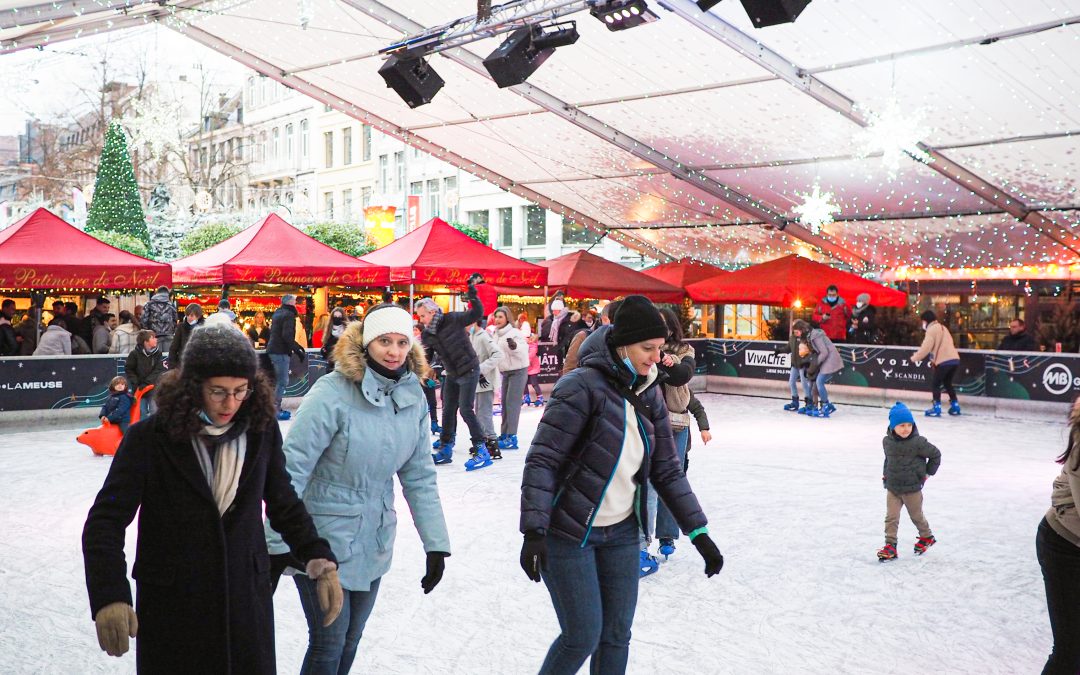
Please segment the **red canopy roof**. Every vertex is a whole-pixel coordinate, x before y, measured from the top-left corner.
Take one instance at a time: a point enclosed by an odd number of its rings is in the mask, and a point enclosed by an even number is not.
[[[522,287],[543,286],[547,281],[547,269],[522,261],[497,251],[475,240],[438,218],[434,218],[422,226],[391,243],[362,257],[362,261],[389,268],[391,283],[417,284],[464,285],[468,277],[476,271],[484,275],[486,283],[503,287]]]
[[[261,282],[300,285],[378,286],[387,284],[387,271],[332,248],[305,234],[275,214],[270,214],[259,223],[199,253],[172,262],[174,284],[195,286]]]
[[[682,289],[586,251],[579,251],[538,263],[549,269],[548,285],[550,291],[563,290],[568,296],[580,298],[612,298],[623,295],[636,294],[644,295],[656,302],[682,302],[684,293]]]
[[[642,270],[642,273],[665,282],[678,288],[685,289],[687,285],[715,277],[730,274],[730,272],[706,263],[690,258],[684,258],[677,261],[666,263]]]
[[[44,208],[39,208],[32,213],[0,232],[0,288],[25,290],[30,289],[147,289],[170,283],[171,272],[169,264],[152,261],[108,245],[73,226]]]
[[[695,302],[737,304],[751,304],[792,306],[797,300],[806,305],[817,302],[829,286],[836,285],[841,296],[852,303],[860,293],[869,293],[872,305],[901,307],[907,304],[907,294],[866,279],[796,255],[790,255],[737,271],[725,276],[691,284],[686,289],[688,294]]]

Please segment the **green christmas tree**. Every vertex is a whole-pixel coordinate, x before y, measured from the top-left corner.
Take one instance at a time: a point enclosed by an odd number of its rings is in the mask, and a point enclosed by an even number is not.
[[[88,232],[114,232],[132,237],[144,243],[148,251],[152,248],[131,160],[128,151],[124,131],[118,123],[111,122],[106,133],[104,145],[99,163],[94,192],[86,228]]]

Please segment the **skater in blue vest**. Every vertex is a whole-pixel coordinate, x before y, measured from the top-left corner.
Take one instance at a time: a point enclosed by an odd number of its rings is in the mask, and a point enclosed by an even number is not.
[[[887,503],[885,525],[885,545],[877,554],[880,561],[884,562],[899,557],[896,549],[900,510],[906,506],[909,515],[918,530],[918,538],[914,546],[914,553],[920,555],[937,542],[923,513],[923,497],[922,490],[928,476],[936,474],[940,464],[941,452],[917,431],[912,414],[905,404],[898,402],[890,409],[888,430],[883,440],[883,447],[885,456],[882,481],[887,493]]]

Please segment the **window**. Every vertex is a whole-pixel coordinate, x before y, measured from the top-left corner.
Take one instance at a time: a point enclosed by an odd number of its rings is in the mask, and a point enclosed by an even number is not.
[[[430,217],[440,216],[442,210],[442,196],[440,190],[440,179],[432,179],[427,181],[428,207]]]
[[[362,125],[362,161],[366,162],[371,160],[371,145],[372,137],[370,125]]]
[[[344,189],[342,195],[343,204],[342,213],[344,222],[350,222],[352,217],[352,189]]]
[[[446,203],[446,219],[452,222],[458,221],[458,207],[457,180],[456,176],[444,178],[443,185]]]
[[[403,191],[405,187],[405,177],[406,171],[405,154],[403,151],[394,153],[395,168],[397,181],[395,188],[396,191]]]
[[[301,159],[306,165],[309,155],[309,125],[308,120],[305,119],[300,121],[300,135]]]
[[[489,212],[486,210],[479,210],[475,211],[470,211],[466,213],[468,225],[473,228],[478,229],[487,230],[489,226]]]
[[[422,155],[422,151],[418,147],[412,146],[410,149],[411,157],[414,159],[420,159]]]
[[[597,232],[575,222],[568,217],[564,216],[562,220],[562,238],[563,244],[570,245],[590,245],[596,243],[599,239],[601,235]]]
[[[384,194],[389,191],[389,159],[388,155],[380,155],[378,160],[379,166],[379,179],[378,188],[380,192]]]
[[[324,206],[324,217],[328,220],[333,220],[334,214],[334,201],[332,192],[325,192],[323,196]]]
[[[333,168],[333,132],[329,131],[324,133],[324,154],[325,162],[324,164],[325,168]]]
[[[271,134],[272,138],[270,159],[272,163],[276,163],[281,155],[279,151],[280,147],[280,129],[277,127],[273,127]]]
[[[331,105],[329,104],[324,104],[324,112],[330,113],[333,109]]]
[[[294,125],[290,123],[285,126],[284,145],[284,156],[286,161],[291,165],[293,161],[294,153]]]
[[[350,127],[342,128],[343,156],[343,164],[348,165],[352,164],[352,130]]]
[[[267,157],[267,134],[265,131],[261,131],[259,139],[259,153],[258,160],[261,162],[265,162]]]
[[[509,247],[513,245],[513,207],[498,208],[498,214],[500,230],[500,242],[503,247]]]
[[[372,190],[370,187],[363,187],[361,190],[361,208],[366,210],[371,204]]]
[[[546,211],[541,207],[537,205],[530,205],[525,207],[526,241],[526,246],[541,246],[546,244]]]
[[[409,195],[423,195],[423,182],[418,181],[410,183],[409,191]]]

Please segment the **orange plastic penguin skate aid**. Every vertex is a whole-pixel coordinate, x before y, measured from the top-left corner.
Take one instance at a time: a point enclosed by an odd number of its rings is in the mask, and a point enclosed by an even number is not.
[[[106,419],[99,427],[86,430],[79,434],[76,439],[80,443],[88,446],[96,456],[114,456],[122,439],[122,434],[119,425],[113,425]],[[136,391],[130,414],[130,424],[134,424],[140,420],[140,403],[144,394],[153,389],[155,385],[148,385]]]

